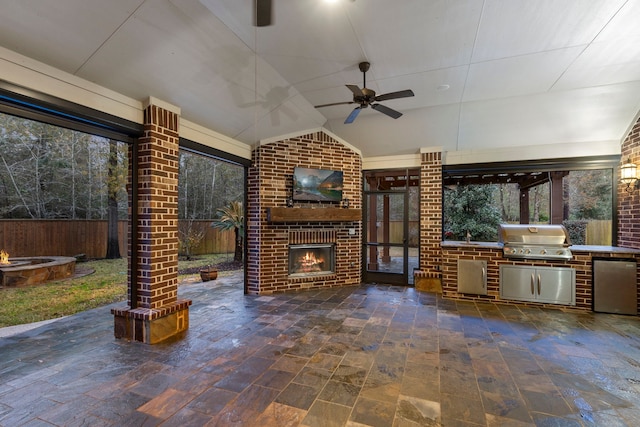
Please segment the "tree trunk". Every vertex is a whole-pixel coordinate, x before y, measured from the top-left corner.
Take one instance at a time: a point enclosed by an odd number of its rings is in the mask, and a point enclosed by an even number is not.
[[[114,185],[116,181],[114,177],[118,165],[117,150],[117,141],[110,140],[110,149],[108,167],[108,227],[107,246],[106,259],[116,259],[121,258],[119,247],[118,226],[118,214],[117,185]]]
[[[234,230],[235,236],[235,246],[234,261],[237,262],[241,262],[243,259],[242,246],[242,235],[241,237],[239,228],[235,228]]]

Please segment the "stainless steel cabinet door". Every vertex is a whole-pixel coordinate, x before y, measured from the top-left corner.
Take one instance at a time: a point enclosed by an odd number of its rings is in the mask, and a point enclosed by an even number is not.
[[[529,301],[535,301],[536,297],[535,268],[531,267],[513,266],[500,266],[500,296],[504,299],[511,299]]]
[[[482,295],[487,295],[487,261],[459,259],[457,264],[458,272],[458,293],[464,293]]]
[[[537,268],[536,271],[536,289],[538,301],[559,304],[575,305],[575,270],[571,268]]]

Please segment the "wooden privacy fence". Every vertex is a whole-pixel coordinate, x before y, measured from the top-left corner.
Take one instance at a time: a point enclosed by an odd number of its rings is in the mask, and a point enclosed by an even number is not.
[[[83,254],[90,258],[104,258],[106,254],[107,240],[107,220],[20,220],[0,220],[0,249],[8,252],[11,257],[56,256],[71,256]],[[193,254],[218,253],[228,253],[234,251],[234,231],[222,231],[210,227],[211,220],[196,221],[205,233],[205,237],[199,246],[193,250]],[[127,256],[127,221],[118,221],[120,254],[123,258]]]
[[[586,245],[611,245],[612,239],[612,220],[590,220],[587,224],[586,235]]]

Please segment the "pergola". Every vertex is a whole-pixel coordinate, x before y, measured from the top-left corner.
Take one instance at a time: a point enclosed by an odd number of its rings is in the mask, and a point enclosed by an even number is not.
[[[523,225],[529,223],[529,195],[531,189],[542,184],[551,183],[551,224],[562,224],[563,220],[567,218],[568,213],[563,202],[564,194],[563,178],[569,174],[569,171],[550,171],[548,172],[513,172],[507,173],[465,174],[447,173],[443,174],[443,186],[497,184],[517,184],[520,192],[519,203],[520,221]]]

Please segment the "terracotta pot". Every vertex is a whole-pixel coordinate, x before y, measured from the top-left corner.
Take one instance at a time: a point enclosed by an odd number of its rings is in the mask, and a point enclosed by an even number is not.
[[[206,270],[202,270],[201,269],[200,274],[202,281],[206,281],[215,280],[217,277],[218,273],[217,269],[208,269]]]

